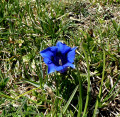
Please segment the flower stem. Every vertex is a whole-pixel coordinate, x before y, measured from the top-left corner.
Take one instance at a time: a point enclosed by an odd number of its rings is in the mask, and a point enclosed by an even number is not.
[[[103,83],[104,78],[105,66],[105,51],[103,49],[103,67],[102,76],[100,88],[97,100],[96,101],[95,107],[93,115],[93,117],[96,117],[97,110],[98,106],[101,96]]]
[[[59,92],[58,88],[59,84],[59,80],[56,72],[55,71],[55,76],[56,88],[56,95],[59,96]],[[58,107],[58,103],[59,101],[57,97],[55,100],[56,115],[57,117]]]
[[[89,100],[90,90],[90,75],[89,62],[88,57],[85,51],[83,45],[82,47],[85,57],[87,65],[87,70],[88,74],[87,75],[88,79],[87,80],[88,84],[87,91],[86,101],[83,114],[83,117],[87,116],[86,112],[87,110]]]
[[[82,115],[82,80],[79,76],[78,78],[79,82],[79,103],[78,101],[79,105],[79,108],[77,117],[81,117]],[[77,75],[80,76],[80,74]],[[78,73],[79,73],[79,72],[78,71]]]

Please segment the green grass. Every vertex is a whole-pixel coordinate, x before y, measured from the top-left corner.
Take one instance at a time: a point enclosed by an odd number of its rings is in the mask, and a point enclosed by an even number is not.
[[[100,117],[104,116],[109,117],[119,116],[120,110],[119,102],[120,102],[120,38],[120,4],[119,0],[112,0],[108,1],[100,0],[91,1],[63,0],[1,0],[0,3],[0,70],[0,117],[71,117],[94,117],[98,116]],[[75,69],[69,68],[65,74],[61,74],[57,72],[49,75],[47,73],[47,67],[43,61],[43,59],[40,55],[39,52],[48,47],[55,45],[58,40],[63,42],[71,47],[77,46],[75,61],[74,63],[76,67]]]

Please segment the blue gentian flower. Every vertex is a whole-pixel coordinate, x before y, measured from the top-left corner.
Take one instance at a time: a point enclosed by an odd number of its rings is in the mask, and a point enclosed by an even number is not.
[[[72,48],[63,43],[59,41],[58,41],[56,45],[56,46],[49,47],[46,49],[40,52],[41,56],[44,58],[44,62],[48,65],[48,74],[53,72],[58,71],[62,73],[66,71],[68,67],[75,68],[75,65],[73,64],[75,56],[75,51],[77,47]]]

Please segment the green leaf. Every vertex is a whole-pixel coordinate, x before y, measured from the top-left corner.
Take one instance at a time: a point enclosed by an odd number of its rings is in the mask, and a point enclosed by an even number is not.
[[[66,111],[72,100],[78,88],[78,85],[77,85],[69,99],[63,109],[63,113],[64,115]]]
[[[5,98],[14,100],[15,99],[1,92],[0,93],[0,97],[5,97]]]
[[[114,95],[115,91],[114,90],[117,84],[120,79],[120,74],[117,80],[109,92],[107,96],[103,99],[102,103],[103,103],[109,99]]]
[[[27,80],[25,80],[25,82],[30,84],[38,88],[39,86],[40,88],[40,84],[33,81]]]
[[[118,26],[115,20],[112,20],[113,26],[116,31],[117,31]]]

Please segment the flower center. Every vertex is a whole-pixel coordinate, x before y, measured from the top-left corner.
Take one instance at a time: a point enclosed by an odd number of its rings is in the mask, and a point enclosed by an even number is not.
[[[62,61],[63,60],[59,59],[59,65],[63,66],[62,65]]]
[[[66,54],[62,54],[60,51],[58,52],[53,56],[51,58],[52,62],[57,66],[61,66],[67,63],[67,52]]]

